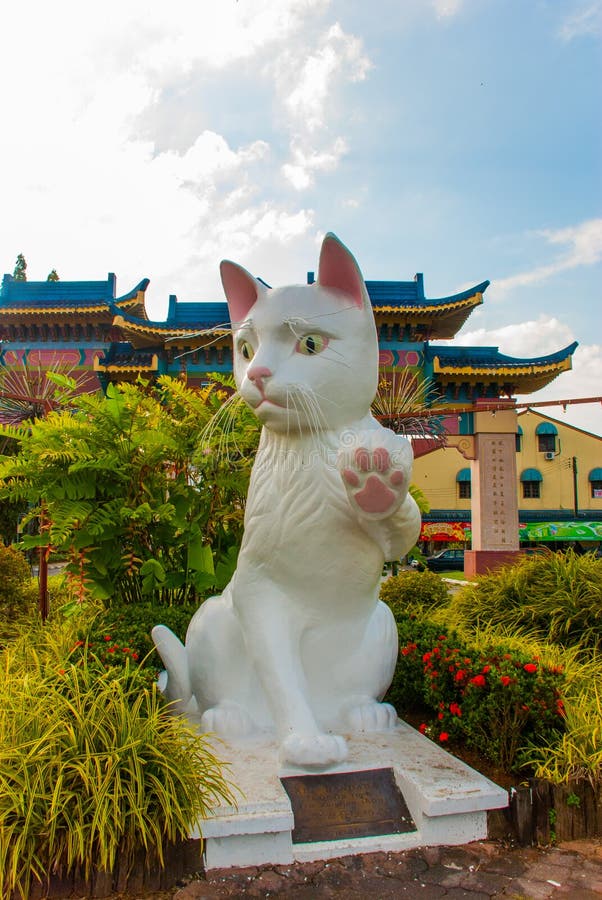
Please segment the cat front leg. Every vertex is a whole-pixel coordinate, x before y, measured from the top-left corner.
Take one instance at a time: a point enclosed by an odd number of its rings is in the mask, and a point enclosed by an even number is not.
[[[305,767],[326,767],[342,761],[347,757],[347,747],[343,736],[323,732],[319,727],[309,701],[309,689],[301,658],[301,636],[303,629],[294,602],[274,591],[272,584],[265,591],[263,599],[258,601],[257,593],[239,606],[246,641],[280,739],[280,758],[282,762]],[[323,660],[323,678],[328,679],[328,660]]]

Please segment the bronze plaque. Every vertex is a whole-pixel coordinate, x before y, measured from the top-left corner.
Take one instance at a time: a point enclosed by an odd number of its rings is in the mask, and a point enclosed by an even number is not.
[[[402,794],[396,782],[391,768],[340,773],[292,776],[280,779],[290,799],[294,818],[293,843],[302,843],[403,833],[417,830]]]

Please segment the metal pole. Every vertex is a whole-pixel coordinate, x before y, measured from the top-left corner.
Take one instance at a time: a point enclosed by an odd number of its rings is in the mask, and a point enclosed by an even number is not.
[[[577,518],[579,513],[578,498],[578,487],[577,476],[578,474],[577,459],[574,455],[572,458],[573,490],[574,504],[574,514]]]

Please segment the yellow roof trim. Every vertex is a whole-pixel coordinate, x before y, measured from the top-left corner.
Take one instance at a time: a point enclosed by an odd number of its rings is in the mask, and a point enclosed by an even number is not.
[[[424,317],[425,314],[438,316],[442,313],[457,312],[473,306],[480,305],[483,301],[482,293],[479,292],[463,300],[449,303],[433,305],[424,305],[419,307],[398,305],[399,306],[373,306],[374,313],[395,313],[416,318]]]
[[[114,317],[113,324],[130,331],[160,336],[165,338],[172,337],[188,337],[197,336],[199,337],[221,335],[229,336],[230,332],[226,330],[222,329],[205,330],[201,333],[196,329],[171,328],[166,330],[154,328],[150,325],[144,325],[127,321],[121,316],[118,315]]]
[[[106,365],[100,362],[98,357],[94,357],[94,371],[101,372],[131,372],[148,371],[153,372],[158,370],[158,358],[157,354],[153,354],[150,365],[137,365],[133,364],[129,365],[122,365],[112,364]]]
[[[76,313],[104,312],[109,313],[108,307],[105,304],[96,306],[80,306],[80,305],[68,307],[64,306],[58,307],[0,307],[0,315],[15,315],[24,314],[28,315],[51,314],[65,314],[72,315]]]
[[[439,362],[439,358],[435,357],[433,361],[433,371],[438,374],[491,376],[497,378],[504,376],[509,377],[524,376],[549,373],[553,372],[558,373],[571,369],[571,360],[568,358],[556,364],[507,367],[503,367],[443,366]]]

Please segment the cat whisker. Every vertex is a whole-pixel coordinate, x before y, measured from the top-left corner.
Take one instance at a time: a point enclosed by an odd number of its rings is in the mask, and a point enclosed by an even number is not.
[[[310,434],[314,446],[318,448],[320,444],[319,435],[325,429],[326,425],[322,412],[316,399],[312,392],[300,386],[298,387],[298,397],[305,411]]]
[[[213,442],[216,431],[220,432],[217,450],[218,458],[222,458],[227,445],[227,435],[233,431],[233,424],[240,406],[244,402],[241,396],[237,392],[233,394],[222,404],[211,418],[203,430],[200,437],[201,447],[205,446],[210,447]]]
[[[286,324],[310,324],[312,320],[338,315],[347,310],[357,309],[356,305],[349,305],[351,306],[341,307],[328,313],[316,314],[308,316],[290,317],[284,320]]]
[[[349,363],[343,355],[336,350],[329,344],[326,348],[322,353],[325,359],[332,362],[343,365],[351,370],[352,367],[350,363]],[[330,358],[329,354],[334,354],[341,359],[334,359]]]

